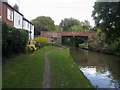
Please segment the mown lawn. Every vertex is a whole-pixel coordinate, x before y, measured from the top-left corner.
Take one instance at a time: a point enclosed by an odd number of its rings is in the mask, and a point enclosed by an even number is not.
[[[55,47],[50,46],[46,46],[48,47],[45,47],[29,55],[21,55],[17,56],[14,58],[12,58],[4,65],[3,70],[3,75],[2,73],[3,77],[2,83],[3,88],[41,88],[42,86],[43,77],[44,67],[44,53],[49,50],[50,50]]]
[[[54,88],[93,88],[92,84],[89,81],[83,74],[79,69],[78,67],[74,62],[69,53],[69,50],[67,49],[56,49],[52,51],[48,54],[49,60],[50,58],[51,74],[51,87]]]

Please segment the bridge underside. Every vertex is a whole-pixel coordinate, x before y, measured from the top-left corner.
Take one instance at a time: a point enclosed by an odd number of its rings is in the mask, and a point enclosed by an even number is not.
[[[62,45],[73,46],[79,46],[79,44],[86,43],[88,43],[87,40],[88,40],[88,36],[62,36]],[[86,44],[86,45],[87,45],[88,44]]]

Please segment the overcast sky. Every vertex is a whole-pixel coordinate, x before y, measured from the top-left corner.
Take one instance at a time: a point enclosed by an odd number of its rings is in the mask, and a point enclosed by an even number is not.
[[[94,2],[96,0],[8,0],[8,2],[12,7],[15,3],[18,4],[20,8],[19,9],[22,14],[29,20],[35,19],[36,17],[41,16],[48,16],[52,18],[55,22],[56,25],[60,25],[58,24],[60,23],[62,19],[67,18],[68,18],[72,17],[81,21],[88,20],[93,27],[94,25],[94,21],[92,17],[91,16],[93,8]]]

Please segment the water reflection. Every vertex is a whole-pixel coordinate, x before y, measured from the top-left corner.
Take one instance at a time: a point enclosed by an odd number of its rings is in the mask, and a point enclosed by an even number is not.
[[[91,82],[95,87],[104,88],[119,88],[120,90],[120,74],[119,70],[120,68],[119,64],[120,58],[115,56],[103,54],[90,51],[77,48],[70,48],[70,53],[71,55],[74,59],[77,64],[85,75]]]

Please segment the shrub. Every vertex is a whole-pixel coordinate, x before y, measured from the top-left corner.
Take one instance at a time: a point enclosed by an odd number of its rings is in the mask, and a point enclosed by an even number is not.
[[[44,37],[37,37],[33,40],[38,44],[38,42],[41,46],[42,47],[48,44],[48,39]]]
[[[40,43],[36,42],[35,45],[36,48],[38,49],[42,48],[41,47]]]
[[[27,45],[26,50],[28,53],[31,52],[36,51],[38,49],[33,45]]]
[[[17,29],[13,27],[8,26],[4,21],[2,24],[2,55],[5,56],[11,56],[12,54],[21,53],[22,51],[22,53],[26,51],[26,47],[28,40],[28,36],[29,38],[28,33],[28,31],[26,30],[21,29]]]
[[[26,51],[27,53],[31,53],[33,50],[28,44],[26,47]]]
[[[35,46],[33,45],[28,45],[33,49],[31,50],[36,51],[37,50]]]
[[[116,55],[120,56],[120,37],[116,39],[111,45],[111,47],[110,51]]]

